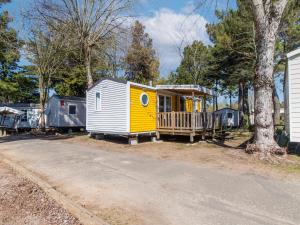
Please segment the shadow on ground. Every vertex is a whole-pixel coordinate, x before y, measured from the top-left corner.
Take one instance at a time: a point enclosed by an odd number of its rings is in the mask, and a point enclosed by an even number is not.
[[[1,137],[0,138],[0,143],[5,143],[18,141],[23,140],[31,140],[29,139],[36,140],[49,140],[51,141],[69,139],[74,137],[74,135],[69,135],[65,134],[61,135],[46,135],[48,134],[42,135],[24,134],[20,134],[18,135],[12,135]]]

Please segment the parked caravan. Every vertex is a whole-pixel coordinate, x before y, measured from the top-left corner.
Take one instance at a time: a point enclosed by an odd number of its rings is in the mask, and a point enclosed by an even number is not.
[[[287,54],[288,63],[286,68],[285,91],[285,128],[289,135],[290,142],[300,142],[300,85],[300,49],[291,52]]]
[[[21,117],[16,120],[15,116],[9,115],[5,116],[5,115],[0,116],[0,120],[3,126],[7,127],[8,128],[29,129],[34,129],[38,128],[39,124],[40,114],[40,106],[39,104],[25,103],[15,103],[11,104],[0,104],[0,107],[6,107],[21,111],[24,113],[18,117]]]
[[[48,100],[45,112],[46,116],[46,124],[47,128],[84,128],[86,125],[86,102],[85,98],[75,97],[63,97],[56,95],[54,95]]]
[[[215,111],[214,113],[216,117],[216,119],[220,120],[222,127],[238,127],[239,125],[239,111],[231,108],[225,108]]]
[[[156,91],[154,87],[108,78],[99,81],[87,91],[87,117],[86,130],[92,133],[98,133],[113,134],[126,135],[140,133],[149,133],[147,134],[155,133],[156,129]]]
[[[196,85],[159,85],[155,87],[136,83],[109,78],[100,80],[87,90],[87,117],[86,130],[92,134],[114,134],[132,137],[147,134],[151,135],[168,134],[188,135],[192,138],[204,130],[203,124],[207,124],[211,126],[211,123],[204,123],[203,118],[209,118],[212,122],[212,115],[205,117],[201,116],[205,108],[204,99],[214,93],[210,90]]]

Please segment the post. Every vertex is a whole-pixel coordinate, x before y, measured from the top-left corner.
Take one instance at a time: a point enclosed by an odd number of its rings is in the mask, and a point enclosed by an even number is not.
[[[192,132],[190,135],[190,142],[193,143],[194,141],[194,134]]]
[[[216,99],[214,95],[213,98],[213,112],[216,111]]]
[[[216,96],[213,96],[213,106],[212,121],[212,133],[213,131],[212,136],[213,139],[215,136],[215,131],[216,127],[215,125],[216,121],[215,112],[217,107],[216,106]]]
[[[193,91],[192,93],[192,105],[191,120],[191,128],[192,126],[193,136],[195,133],[195,112],[194,114],[195,108],[194,109],[195,101],[195,96]]]
[[[205,94],[203,99],[204,103],[203,111],[204,115],[204,125],[203,123],[204,127],[202,138],[205,139],[207,126],[207,116],[206,101],[206,96]]]
[[[175,113],[176,112],[172,111],[171,116],[171,123],[173,134],[174,136],[175,124]]]
[[[159,131],[156,131],[156,137],[159,141],[160,139],[160,135]]]

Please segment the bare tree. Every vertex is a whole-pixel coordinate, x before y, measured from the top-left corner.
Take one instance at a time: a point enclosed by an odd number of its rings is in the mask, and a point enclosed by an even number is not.
[[[268,157],[273,154],[283,154],[285,153],[284,149],[280,148],[274,139],[274,125],[272,113],[273,105],[273,97],[272,99],[274,81],[273,81],[275,46],[279,26],[281,21],[282,15],[287,5],[290,0],[251,0],[255,23],[257,58],[256,71],[254,81],[254,89],[255,101],[254,105],[255,113],[255,140],[254,144],[248,146],[248,151],[257,151],[264,157]]]
[[[36,8],[37,16],[48,24],[54,24],[55,26],[62,23],[67,25],[72,28],[71,38],[74,38],[76,44],[80,46],[81,48],[85,63],[88,86],[92,86],[93,82],[91,63],[92,52],[97,46],[102,45],[105,41],[110,39],[126,19],[123,12],[130,6],[130,0],[61,0],[57,1],[45,0],[36,0]]]
[[[38,75],[39,84],[40,102],[41,115],[40,116],[40,129],[45,131],[45,106],[49,95],[49,91],[51,87],[51,83],[53,78],[62,64],[65,56],[63,54],[61,50],[63,47],[65,54],[68,44],[66,41],[66,36],[61,33],[57,33],[53,32],[38,30],[34,30],[31,32],[31,36],[26,44],[26,49],[28,53],[27,57],[33,65],[32,70],[33,73]]]

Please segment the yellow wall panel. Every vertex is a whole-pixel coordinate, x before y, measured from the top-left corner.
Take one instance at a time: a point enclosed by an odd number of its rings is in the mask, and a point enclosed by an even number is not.
[[[174,112],[178,111],[177,108],[177,96],[172,96],[172,111],[176,111]]]
[[[193,102],[192,99],[186,99],[185,103],[186,105],[186,112],[192,112],[192,106],[193,108],[192,103]]]
[[[155,131],[156,129],[156,114],[157,98],[156,91],[148,89],[140,88],[142,87],[131,86],[130,89],[130,132],[133,133],[142,132]],[[141,95],[142,93],[146,93],[148,95],[149,101],[148,105],[147,106],[143,106],[140,101]]]
[[[201,112],[201,102],[202,101],[198,100],[197,108],[198,112]]]

